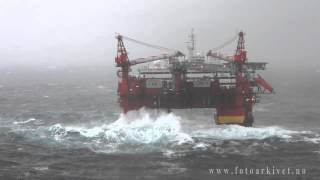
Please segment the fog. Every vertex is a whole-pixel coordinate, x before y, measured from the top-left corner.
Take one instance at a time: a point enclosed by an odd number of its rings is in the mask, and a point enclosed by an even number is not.
[[[237,31],[242,30],[246,32],[246,45],[250,59],[258,61],[267,61],[271,70],[286,71],[303,69],[309,71],[319,71],[320,67],[319,59],[320,39],[320,13],[319,8],[320,2],[316,0],[303,1],[299,0],[178,0],[96,0],[92,1],[80,0],[0,0],[0,49],[1,67],[21,67],[34,66],[38,67],[73,66],[103,66],[109,69],[114,69],[115,43],[115,33],[118,32],[133,38],[167,47],[178,49],[186,52],[186,42],[191,29],[194,28],[197,40],[197,49],[204,52],[221,44],[235,35]],[[134,44],[128,44],[129,57],[142,57],[152,55],[158,55],[154,51]],[[235,45],[224,50],[233,54]]]

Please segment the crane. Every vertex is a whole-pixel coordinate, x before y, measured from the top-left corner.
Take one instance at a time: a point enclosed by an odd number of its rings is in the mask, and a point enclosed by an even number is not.
[[[176,57],[181,57],[185,55],[181,52],[179,51],[175,51],[177,52],[174,52],[170,54],[163,54],[159,56],[153,56],[145,58],[140,58],[132,60],[130,60],[130,66],[137,65],[139,64],[151,62],[159,60],[168,59]]]
[[[209,50],[207,54],[207,58],[208,57],[216,58],[217,59],[226,61],[230,63],[233,62],[233,59],[230,57],[223,56],[223,55],[216,52],[214,52],[211,50]]]
[[[159,60],[168,59],[176,57],[180,57],[185,56],[183,53],[177,50],[163,47],[157,45],[153,45],[148,43],[136,40],[119,34],[116,37],[118,41],[118,47],[117,56],[115,61],[116,61],[118,67],[122,67],[126,66],[127,67],[137,65],[139,64],[151,62]],[[123,41],[123,39],[125,39],[135,43],[157,49],[168,51],[170,51],[170,53],[168,54],[164,54],[157,56],[152,56],[145,58],[138,58],[133,60],[129,60],[127,51],[126,50]]]
[[[248,62],[247,55],[244,44],[244,34],[242,31],[238,33],[238,41],[236,51],[233,57],[223,56],[222,54],[218,53],[213,50],[209,50],[206,57],[210,57],[226,61],[228,66],[232,67],[236,67],[234,68],[230,68],[236,71],[233,73],[238,74],[245,73],[249,76],[253,76],[251,75],[257,70],[265,70],[265,67],[267,63],[263,62]],[[252,78],[254,80],[255,84],[261,87],[262,87],[270,93],[274,93],[274,91],[272,87],[258,74],[258,75]],[[251,74],[250,71],[252,72]]]

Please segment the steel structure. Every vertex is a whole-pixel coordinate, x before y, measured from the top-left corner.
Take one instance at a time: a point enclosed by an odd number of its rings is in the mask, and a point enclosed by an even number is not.
[[[143,107],[155,109],[165,109],[169,110],[174,109],[199,108],[216,108],[215,119],[217,124],[238,124],[246,126],[252,126],[253,120],[252,108],[255,103],[259,102],[260,94],[269,93],[273,93],[273,89],[256,71],[265,69],[267,63],[263,62],[248,62],[247,53],[245,49],[244,36],[244,32],[239,32],[237,37],[238,41],[236,50],[234,56],[226,57],[212,50],[207,53],[207,57],[195,53],[195,37],[192,31],[190,38],[191,38],[188,48],[189,52],[187,58],[179,51],[158,46],[139,41],[120,35],[116,35],[117,43],[117,54],[115,60],[116,66],[120,68],[117,75],[120,79],[118,86],[119,103],[125,113],[131,110],[135,110]],[[131,41],[136,43],[154,48],[161,49],[170,52],[159,56],[129,60],[127,51],[124,45],[123,40]],[[131,75],[131,67],[140,64],[153,62],[160,61],[167,63],[165,65],[154,67],[146,67],[138,69],[139,75]]]

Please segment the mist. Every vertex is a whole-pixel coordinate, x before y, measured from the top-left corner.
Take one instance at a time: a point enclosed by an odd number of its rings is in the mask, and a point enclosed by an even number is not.
[[[191,29],[195,28],[197,49],[204,52],[223,43],[235,35],[238,31],[243,30],[246,34],[246,45],[249,57],[252,61],[265,61],[269,63],[269,68],[278,71],[304,70],[319,71],[320,65],[318,60],[320,44],[319,34],[320,30],[320,13],[318,9],[320,2],[316,0],[301,1],[295,0],[195,0],[178,1],[162,0],[111,0],[107,1],[101,0],[90,1],[80,0],[71,0],[67,1],[57,0],[48,0],[44,1],[36,0],[0,0],[0,49],[1,67],[53,67],[102,66],[109,70],[114,69],[114,58],[116,51],[115,33],[117,32],[133,38],[186,52],[186,42]],[[131,57],[143,57],[151,55],[157,55],[153,50],[125,42]],[[224,50],[232,54],[235,48],[235,44]]]
[[[320,64],[319,60],[320,40],[320,0],[81,0],[0,0],[0,180],[23,179],[51,180],[72,179],[90,180],[115,179],[123,180],[132,179],[234,179],[238,180],[257,179],[303,179],[314,180],[320,178],[320,111]],[[260,71],[258,66],[250,68],[238,63],[244,60],[242,48],[239,59],[222,69],[222,64],[215,66],[197,56],[187,63],[171,63],[169,67],[154,63],[138,75],[136,68],[147,65],[130,63],[130,77],[126,76],[127,67],[116,67],[117,41],[115,37],[117,33],[143,42],[181,51],[188,56],[187,46],[192,28],[195,34],[196,54],[205,53],[235,38],[235,41],[219,51],[224,55],[234,55],[237,43],[235,37],[242,30],[245,34],[245,46],[249,62],[268,62],[265,71]],[[123,39],[130,60],[163,54],[168,52],[147,47]]]

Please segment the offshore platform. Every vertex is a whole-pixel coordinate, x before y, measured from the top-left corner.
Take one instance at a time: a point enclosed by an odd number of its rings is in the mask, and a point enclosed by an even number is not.
[[[182,52],[136,40],[119,34],[116,35],[117,43],[117,54],[115,60],[116,66],[120,68],[117,73],[119,78],[118,91],[120,105],[125,113],[131,110],[136,110],[143,107],[154,109],[165,109],[169,111],[173,109],[202,108],[216,108],[215,118],[216,124],[237,124],[245,126],[252,126],[254,120],[253,115],[253,105],[259,102],[261,94],[273,93],[273,88],[255,71],[259,70],[265,70],[267,62],[249,62],[247,58],[247,52],[245,49],[244,33],[240,32],[230,41],[215,49],[207,52],[206,56],[195,52],[195,36],[192,30],[190,37],[190,42],[188,42],[188,56],[186,57]],[[129,60],[128,53],[125,47],[123,40],[129,41],[150,47],[167,51],[168,53],[157,56]],[[236,50],[234,56],[225,56],[217,52],[217,50],[236,40],[238,39]],[[132,66],[147,63],[147,66],[139,67],[136,73],[131,72]]]

